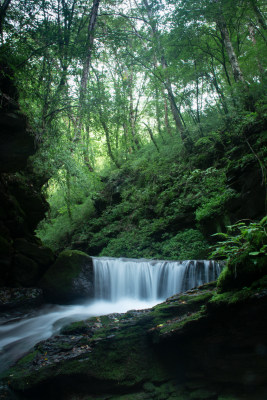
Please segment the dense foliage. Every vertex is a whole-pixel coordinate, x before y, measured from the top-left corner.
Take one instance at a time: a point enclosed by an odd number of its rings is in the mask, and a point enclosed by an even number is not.
[[[263,217],[266,180],[266,132],[264,122],[266,118],[265,98],[266,32],[264,1],[260,0],[203,0],[196,2],[192,0],[139,0],[134,2],[115,0],[58,0],[51,2],[35,0],[25,1],[12,0],[4,2],[0,9],[1,46],[0,62],[11,64],[20,93],[20,106],[27,114],[36,133],[37,154],[32,158],[30,168],[44,185],[44,190],[51,207],[46,219],[40,223],[37,233],[45,243],[57,251],[67,247],[82,249],[93,255],[178,258],[204,258],[209,252],[210,235],[248,215],[250,211],[244,209],[242,187],[243,171],[252,170],[258,187],[259,208],[251,210],[251,218]]]
[[[242,221],[228,227],[226,233],[215,234],[220,237],[222,241],[219,241],[211,255],[211,257],[226,259],[227,262],[226,267],[219,278],[218,285],[219,289],[223,291],[231,288],[242,287],[249,284],[253,281],[267,274],[266,257],[267,259],[267,217],[265,217],[259,222]]]

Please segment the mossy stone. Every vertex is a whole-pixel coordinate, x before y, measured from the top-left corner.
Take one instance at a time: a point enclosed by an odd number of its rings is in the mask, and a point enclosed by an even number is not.
[[[44,289],[45,298],[49,301],[61,303],[66,303],[85,298],[93,297],[93,268],[92,259],[85,253],[75,250],[66,250],[60,253],[56,261],[47,271],[40,282],[41,287]]]
[[[241,258],[241,255],[238,260],[227,264],[227,265],[219,276],[217,286],[219,292],[226,292],[230,290],[235,289],[241,288],[245,286],[249,286],[255,281],[267,274],[267,257],[264,255],[256,257],[249,256],[249,254],[244,254]]]

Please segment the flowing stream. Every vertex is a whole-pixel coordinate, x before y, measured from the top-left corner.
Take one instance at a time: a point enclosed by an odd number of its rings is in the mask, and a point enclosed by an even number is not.
[[[38,342],[58,333],[63,326],[71,322],[95,316],[108,314],[116,312],[121,313],[133,309],[143,309],[152,307],[175,294],[214,280],[219,276],[221,269],[220,265],[213,261],[181,261],[183,262],[106,258],[93,258],[95,295],[94,299],[88,299],[88,302],[80,305],[46,305],[26,315],[18,315],[8,320],[4,317],[0,321],[0,373],[4,370]]]

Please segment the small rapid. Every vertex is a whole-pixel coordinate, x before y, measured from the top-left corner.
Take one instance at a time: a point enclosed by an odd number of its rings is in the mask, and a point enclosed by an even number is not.
[[[26,315],[11,315],[8,320],[4,315],[0,320],[0,372],[5,370],[37,343],[59,333],[62,327],[72,322],[92,317],[113,313],[122,313],[134,309],[143,309],[150,308],[175,294],[214,280],[219,276],[221,269],[220,265],[213,261],[182,261],[184,262],[107,258],[93,258],[95,299],[89,299],[86,303],[79,305],[46,305]]]

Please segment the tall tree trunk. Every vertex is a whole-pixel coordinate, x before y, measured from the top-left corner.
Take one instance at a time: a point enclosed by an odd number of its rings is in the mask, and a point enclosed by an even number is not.
[[[107,146],[108,152],[108,154],[110,158],[119,169],[120,165],[113,153],[111,146],[110,139],[110,135],[108,126],[102,113],[102,110],[99,109],[99,115],[101,124],[105,133]]]
[[[74,136],[74,141],[79,141],[81,137],[81,131],[83,123],[84,112],[85,102],[85,98],[87,87],[89,76],[94,39],[95,27],[97,21],[99,4],[100,4],[100,0],[94,0],[93,3],[90,14],[89,22],[87,32],[86,46],[85,53],[86,55],[84,60],[80,85],[79,96],[80,114],[78,118],[76,133],[75,138]]]
[[[89,124],[87,123],[85,128],[86,136],[85,141],[85,145],[83,151],[84,160],[85,164],[90,172],[92,172],[94,171],[94,167],[92,163],[91,164],[89,155],[90,137],[90,131]],[[93,160],[93,157],[90,158]]]
[[[187,136],[185,130],[184,126],[180,117],[180,113],[177,106],[171,85],[170,79],[166,78],[164,80],[164,85],[167,91],[172,113],[175,123],[176,127],[185,146],[188,147],[190,140]],[[147,13],[149,22],[152,32],[152,36],[156,42],[157,50],[158,54],[161,59],[161,64],[163,69],[167,69],[167,63],[165,58],[163,49],[160,44],[159,39],[157,24],[155,20],[150,6],[149,5],[147,0],[143,0]]]
[[[156,113],[157,127],[158,133],[161,138],[164,144],[165,141],[162,132],[160,116],[159,98],[159,96],[158,87],[155,88],[155,93],[156,109]]]
[[[199,79],[197,69],[197,63],[195,59],[194,62],[195,77],[196,87],[196,102],[197,108],[196,112],[197,118],[197,122],[200,123],[200,119],[199,102]]]
[[[221,34],[229,60],[233,73],[234,78],[236,82],[244,82],[244,78],[238,62],[238,60],[231,41],[230,38],[229,33],[225,19],[223,13],[221,3],[219,5],[219,11],[217,12],[216,23],[219,30]],[[221,1],[219,0],[212,0],[216,3],[218,3]]]
[[[167,101],[165,97],[164,90],[162,89],[164,100],[164,120],[165,128],[169,135],[172,136],[172,132],[169,121],[168,108],[168,106]]]
[[[265,32],[267,28],[266,23],[264,17],[261,12],[256,3],[256,0],[250,0],[250,3],[255,14],[257,18],[259,24],[262,28]]]
[[[133,70],[132,65],[130,69],[129,80],[129,116],[130,120],[131,132],[133,142],[137,149],[141,148],[140,147],[140,144],[137,136],[135,127],[136,123],[136,119],[135,117],[136,115],[134,107],[133,98]]]
[[[94,38],[95,27],[97,20],[99,4],[100,4],[100,0],[94,0],[90,15],[90,16],[87,33],[86,52],[86,56],[84,61],[83,66],[80,88],[80,102],[83,103],[85,94],[86,92],[89,75],[91,60],[93,46]]]
[[[70,180],[71,178],[69,170],[67,168],[66,175],[66,194],[65,198],[67,209],[68,216],[70,221],[72,221],[72,217],[71,202],[71,184]]]
[[[253,24],[250,23],[248,29],[249,27],[249,35],[252,41],[254,48],[256,48],[257,42],[256,44],[255,31]],[[256,56],[259,72],[260,77],[262,81],[262,79],[264,75],[264,69],[258,56],[258,53]]]
[[[144,122],[143,123],[146,127],[149,133],[150,139],[151,137],[151,140],[155,146],[158,152],[160,152],[159,149],[159,148],[154,137],[152,130],[149,125]]]
[[[213,58],[211,61],[212,72],[213,76],[212,83],[218,95],[220,100],[225,114],[227,115],[228,113],[228,108],[226,103],[225,98],[223,91],[220,87],[218,83],[216,74],[213,62]]]
[[[6,14],[8,8],[11,1],[12,0],[4,0],[2,5],[0,7],[0,34],[4,33],[3,32],[3,24]]]
[[[172,89],[170,80],[167,78],[166,77],[164,84],[165,87],[167,91],[168,97],[170,103],[171,109],[173,116],[177,129],[180,133],[184,132],[184,127],[181,120],[179,113],[179,112]],[[167,64],[165,59],[163,56],[161,60],[162,68],[165,70],[167,68]]]

